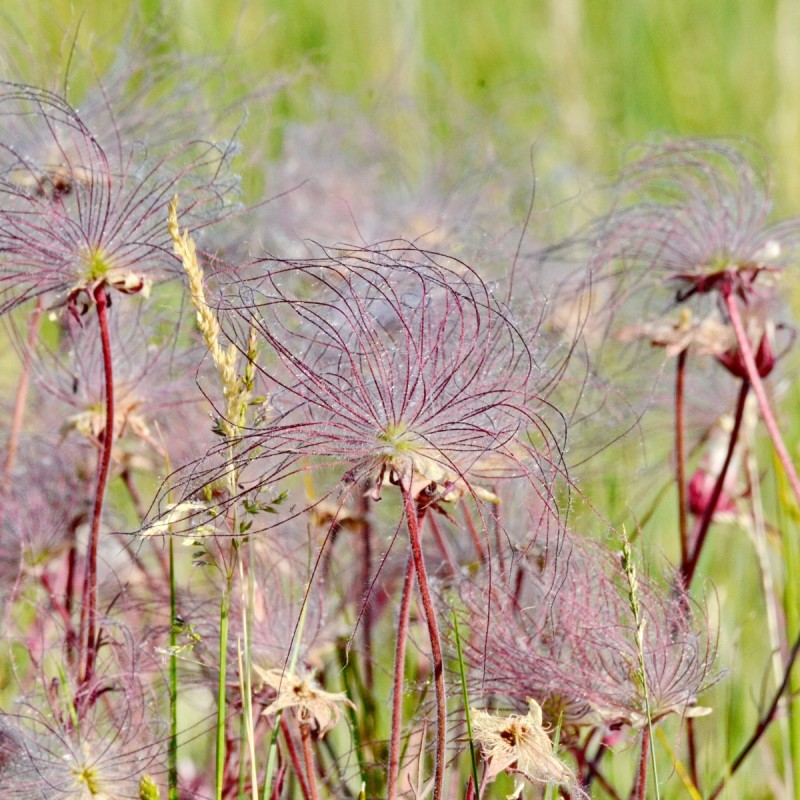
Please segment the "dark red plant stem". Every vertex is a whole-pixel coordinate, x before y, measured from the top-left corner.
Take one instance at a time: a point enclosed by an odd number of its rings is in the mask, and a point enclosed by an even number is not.
[[[612,800],[621,800],[619,795],[600,770],[599,765],[599,756],[594,759],[586,762],[587,769],[593,780],[596,780]]]
[[[396,800],[398,788],[397,784],[400,762],[400,743],[402,720],[402,711],[404,687],[404,676],[405,658],[413,584],[414,568],[413,556],[409,555],[403,585],[398,622],[394,671],[391,728],[389,746],[389,757],[387,783],[387,800]]]
[[[745,408],[745,402],[750,385],[748,381],[743,381],[738,396],[733,427],[730,434],[728,449],[723,464],[701,518],[694,539],[692,555],[689,561],[681,571],[684,589],[688,591],[692,581],[712,519],[713,515],[722,492],[738,439]]]
[[[729,288],[724,294],[725,302],[736,337],[740,353],[744,362],[747,373],[757,399],[762,418],[771,438],[779,459],[784,468],[798,504],[800,504],[800,479],[784,443],[756,364],[752,346],[747,336],[738,307],[735,295]]]
[[[310,791],[306,782],[304,772],[291,735],[291,732],[284,716],[282,714],[280,724],[287,750],[300,786],[301,792],[305,800],[310,800]]]
[[[102,448],[98,462],[97,479],[84,580],[83,603],[81,618],[81,640],[84,650],[84,666],[82,680],[84,686],[90,682],[96,657],[97,639],[97,559],[99,535],[105,494],[108,481],[113,443],[115,414],[112,357],[108,321],[108,297],[105,285],[100,284],[93,293],[98,320],[101,342],[105,383],[105,425],[103,433]],[[84,618],[86,622],[86,634],[83,638]]]
[[[37,341],[40,328],[43,308],[43,302],[40,296],[29,320],[28,331],[25,349],[22,354],[22,367],[17,386],[14,406],[7,444],[5,461],[3,467],[3,487],[8,486],[18,450],[19,442],[24,416],[30,379],[30,368],[33,349]]]
[[[446,707],[442,649],[436,616],[427,576],[420,539],[419,521],[410,487],[401,486],[410,542],[420,595],[428,629],[432,658],[437,717],[435,766],[433,790],[433,800],[441,800],[443,788],[445,761]]]
[[[776,718],[781,698],[788,688],[793,667],[800,652],[800,634],[795,641],[786,664],[785,673],[780,685],[776,690],[769,707],[757,724],[753,733],[724,774],[717,785],[708,796],[708,800],[714,800],[722,793],[731,777],[733,776]]]
[[[645,800],[650,744],[649,728],[645,726],[642,732],[642,745],[638,771],[634,785],[631,792],[631,800]]]
[[[303,750],[304,761],[310,794],[310,800],[319,800],[319,796],[316,781],[316,777],[314,761],[311,746],[311,740],[310,725],[301,723],[300,727]]]
[[[676,367],[675,402],[675,440],[676,462],[676,478],[678,497],[679,529],[681,558],[681,564],[685,565],[689,559],[688,525],[687,516],[686,489],[686,474],[684,424],[685,379],[687,355],[688,351],[684,349],[679,354]]]
[[[694,718],[690,717],[686,720],[687,724],[687,741],[689,760],[689,769],[691,781],[702,797],[702,788],[700,783],[697,759],[697,750],[695,724]]]

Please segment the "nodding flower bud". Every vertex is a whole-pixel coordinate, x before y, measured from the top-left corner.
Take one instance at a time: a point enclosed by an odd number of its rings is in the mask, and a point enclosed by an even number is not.
[[[687,502],[690,513],[701,518],[706,512],[714,492],[714,488],[726,458],[731,430],[733,426],[733,419],[727,414],[720,417],[712,431],[705,451],[702,457],[700,466],[696,469],[687,486]],[[739,454],[737,449],[728,470],[722,491],[712,512],[713,518],[718,520],[722,517],[730,517],[736,513],[735,486],[738,472]]]
[[[772,342],[775,326],[769,322],[761,336],[758,347],[754,354],[755,362],[758,373],[761,378],[767,377],[772,371],[777,360],[773,349]],[[740,349],[736,347],[716,356],[718,362],[737,378],[744,380],[748,380],[748,373]]]

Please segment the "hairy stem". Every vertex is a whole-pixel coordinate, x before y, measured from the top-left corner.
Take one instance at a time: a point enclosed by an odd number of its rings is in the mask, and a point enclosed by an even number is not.
[[[83,604],[81,616],[81,641],[84,648],[84,665],[82,683],[84,687],[91,681],[98,643],[97,630],[97,562],[99,535],[105,496],[109,475],[114,433],[114,425],[115,415],[113,369],[108,319],[108,297],[105,285],[101,283],[93,292],[100,334],[105,382],[105,425],[103,433],[102,446],[97,468],[97,478],[84,579]]]
[[[409,488],[401,486],[412,554],[422,603],[428,629],[433,665],[434,684],[436,699],[436,747],[433,792],[433,800],[441,800],[443,791],[445,758],[446,717],[446,701],[441,643],[435,611],[428,581],[420,539],[419,521],[414,501]]]
[[[755,361],[752,345],[747,336],[734,293],[729,290],[724,295],[731,322],[735,332],[740,353],[744,362],[747,373],[757,399],[762,418],[772,441],[778,457],[784,469],[798,504],[800,504],[800,479],[784,442],[775,418]]]
[[[319,800],[319,795],[317,785],[315,768],[311,744],[311,740],[310,725],[301,723],[300,727],[304,761],[309,791],[310,800]]]
[[[631,794],[631,800],[645,800],[650,746],[650,731],[648,727],[644,727],[642,733],[642,744],[638,770],[636,778]]]

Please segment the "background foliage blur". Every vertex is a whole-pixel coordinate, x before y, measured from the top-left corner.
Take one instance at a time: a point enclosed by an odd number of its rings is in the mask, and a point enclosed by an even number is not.
[[[155,47],[193,55],[224,54],[224,68],[207,89],[217,98],[272,86],[260,109],[252,106],[244,140],[269,138],[271,151],[279,150],[283,124],[315,115],[320,92],[351,100],[391,136],[401,155],[405,179],[419,178],[442,153],[465,140],[528,173],[529,149],[535,146],[537,172],[546,185],[557,173],[562,182],[553,202],[583,187],[567,179],[616,167],[628,145],[660,135],[745,136],[763,146],[775,168],[777,194],[784,204],[800,200],[798,135],[800,131],[800,6],[793,0],[676,0],[670,3],[642,0],[509,0],[499,3],[453,0],[425,3],[415,0],[123,0],[117,3],[95,2],[4,0],[1,42],[25,80],[62,78],[73,49],[92,58],[102,72],[124,46],[133,54],[148,37]],[[86,58],[73,60],[72,84],[86,80]]]

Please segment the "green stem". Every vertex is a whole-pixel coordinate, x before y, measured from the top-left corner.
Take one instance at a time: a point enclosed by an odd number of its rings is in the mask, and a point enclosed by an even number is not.
[[[473,787],[479,787],[480,783],[478,777],[477,760],[472,731],[471,714],[466,677],[466,673],[457,616],[453,611],[453,624],[457,650],[457,654],[461,684],[470,754],[471,767]]]
[[[176,598],[174,545],[173,537],[169,536],[169,575],[170,597],[170,618],[171,622],[170,631],[169,685],[170,699],[170,731],[168,749],[168,800],[178,800],[177,736],[178,728],[177,700],[178,696],[177,659],[177,641],[178,628],[176,622],[177,617]]]

